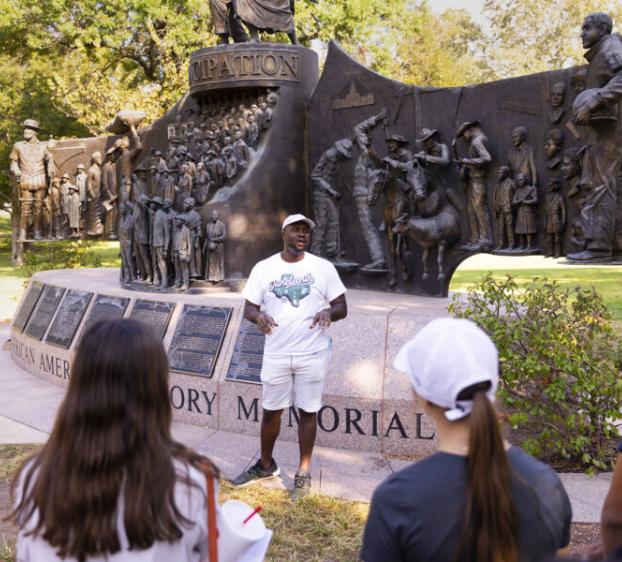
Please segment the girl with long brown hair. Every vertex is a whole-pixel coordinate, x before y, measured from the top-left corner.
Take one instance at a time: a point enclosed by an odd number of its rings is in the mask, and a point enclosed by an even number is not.
[[[391,475],[374,492],[364,536],[361,558],[366,562],[420,561],[431,562],[535,562],[548,560],[569,542],[571,510],[567,495],[556,473],[549,467],[503,441],[493,403],[498,377],[498,356],[494,344],[482,330],[468,320],[444,318],[432,321],[400,350],[394,361],[395,368],[408,374],[425,412],[435,423],[438,451],[429,457]]]
[[[161,341],[144,325],[128,319],[99,322],[86,331],[79,345],[71,371],[71,378],[49,439],[43,447],[22,465],[15,478],[12,490],[16,507],[11,517],[19,528],[17,550],[19,561],[77,560],[81,562],[105,559],[110,562],[167,560],[193,562],[206,559],[207,548],[206,472],[215,475],[216,469],[209,460],[187,449],[171,437],[171,409],[168,397],[168,360]]]

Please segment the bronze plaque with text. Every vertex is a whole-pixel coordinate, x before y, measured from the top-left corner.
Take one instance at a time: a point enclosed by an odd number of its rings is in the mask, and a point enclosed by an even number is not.
[[[169,349],[169,357],[171,370],[184,373],[194,374],[212,377],[217,358],[221,348],[225,333],[232,311],[231,307],[214,307],[191,305],[184,305],[184,307]]]

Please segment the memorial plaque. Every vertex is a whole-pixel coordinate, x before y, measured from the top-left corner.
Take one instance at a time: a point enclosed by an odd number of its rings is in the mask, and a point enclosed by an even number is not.
[[[95,323],[100,320],[110,320],[119,319],[123,317],[129,303],[129,298],[104,295],[100,294],[96,297],[94,305],[91,310],[89,315],[86,320],[83,333],[91,327]]]
[[[243,319],[237,336],[231,361],[227,372],[226,379],[241,382],[245,382],[261,384],[260,378],[265,340],[265,335],[261,333],[255,324],[245,319]]]
[[[94,293],[76,290],[69,290],[64,297],[51,327],[45,339],[46,342],[56,345],[65,349],[69,349],[76,333],[93,296]]]
[[[214,307],[190,305],[184,305],[181,317],[176,328],[169,351],[169,358],[171,370],[184,373],[203,375],[211,378],[232,311],[231,307]]]
[[[40,298],[26,326],[25,333],[29,336],[41,341],[45,333],[50,324],[65,292],[65,288],[58,287],[51,285],[46,285]]]
[[[175,305],[174,303],[137,299],[129,316],[130,318],[143,323],[152,329],[160,339],[164,338]]]
[[[25,326],[29,319],[43,291],[44,285],[37,281],[33,281],[22,303],[13,323],[13,327],[19,331],[23,331]]]

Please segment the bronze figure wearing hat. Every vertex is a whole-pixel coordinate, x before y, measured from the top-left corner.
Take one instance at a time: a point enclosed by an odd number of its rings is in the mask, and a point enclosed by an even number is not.
[[[487,250],[492,246],[491,224],[487,199],[487,192],[486,181],[488,164],[493,160],[487,147],[487,139],[481,130],[479,120],[465,122],[459,127],[452,145],[456,151],[456,140],[463,139],[467,145],[467,156],[463,158],[457,158],[460,178],[465,182],[465,189],[467,201],[466,209],[469,227],[469,241],[463,248],[470,251]]]
[[[317,255],[325,255],[330,259],[337,259],[339,252],[339,214],[337,204],[337,200],[341,197],[341,193],[336,189],[335,181],[340,161],[351,158],[352,152],[352,143],[350,139],[345,138],[336,141],[334,145],[324,152],[312,170],[311,177],[313,188],[314,218],[317,226],[313,231],[310,251]]]
[[[15,143],[12,148],[10,155],[10,171],[16,181],[17,185],[20,217],[18,239],[23,240],[28,238],[32,221],[32,234],[34,239],[42,239],[42,216],[45,193],[48,182],[54,175],[54,161],[46,143],[40,142],[36,135],[41,129],[37,120],[28,119],[23,122],[23,140]]]

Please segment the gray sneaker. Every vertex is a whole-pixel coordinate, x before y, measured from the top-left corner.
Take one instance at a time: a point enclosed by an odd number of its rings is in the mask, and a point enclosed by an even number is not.
[[[279,475],[280,470],[273,458],[272,460],[272,465],[267,469],[263,469],[261,466],[261,460],[258,460],[255,464],[245,471],[240,474],[234,479],[229,482],[234,486],[243,487],[259,481],[273,479]]]
[[[295,501],[299,500],[309,495],[311,491],[311,476],[310,472],[306,471],[306,472],[295,473],[294,486],[291,495],[291,499]]]

